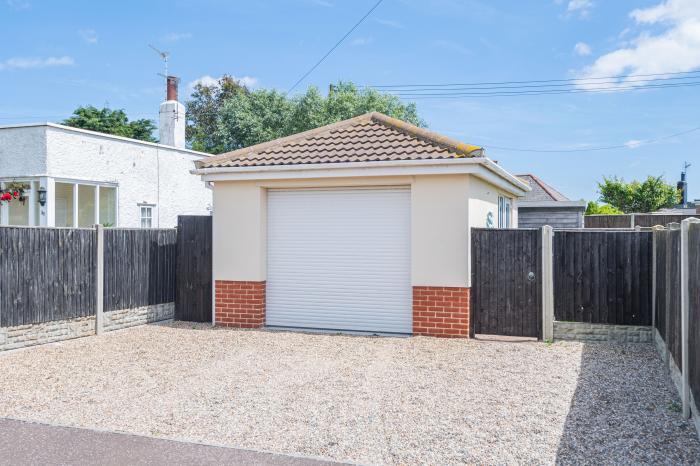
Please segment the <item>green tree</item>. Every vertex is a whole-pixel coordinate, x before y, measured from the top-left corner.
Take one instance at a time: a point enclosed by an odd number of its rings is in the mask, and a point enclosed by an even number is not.
[[[153,142],[157,141],[152,137],[156,127],[153,121],[148,119],[142,119],[130,121],[123,109],[113,110],[106,108],[99,109],[93,106],[81,106],[74,111],[72,116],[64,120],[62,124],[69,126],[146,141]]]
[[[218,120],[225,102],[241,94],[247,95],[251,92],[246,87],[228,75],[224,75],[216,84],[208,85],[199,83],[195,85],[190,99],[185,103],[187,116],[186,139],[190,142],[192,149],[212,153],[220,153],[225,151],[225,144],[219,137],[217,132],[218,126]]]
[[[226,91],[222,91],[224,83],[220,81],[216,86],[197,86],[191,100],[187,102],[188,114],[187,138],[193,149],[216,153],[233,150],[308,130],[373,111],[377,111],[420,126],[425,126],[425,122],[418,116],[415,104],[404,104],[397,97],[380,93],[372,89],[359,89],[352,83],[341,82],[333,86],[327,97],[323,96],[316,87],[311,86],[300,96],[290,97],[275,90],[260,89],[251,91],[239,84]]]
[[[665,182],[662,176],[656,177],[649,176],[644,182],[634,181],[627,183],[622,179],[615,177],[609,178],[605,177],[602,183],[598,183],[600,195],[600,200],[626,213],[636,212],[640,213],[653,212],[665,207],[670,207],[680,202],[680,194],[676,187]]]
[[[606,204],[599,204],[595,201],[589,201],[586,210],[585,215],[592,215],[601,214],[608,215],[619,214],[623,214],[622,211],[610,205]]]

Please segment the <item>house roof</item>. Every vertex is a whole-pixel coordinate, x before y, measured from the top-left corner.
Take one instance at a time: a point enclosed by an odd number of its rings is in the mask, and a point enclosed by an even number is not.
[[[478,146],[466,144],[385,115],[374,112],[308,131],[200,160],[195,163],[198,169],[209,168],[271,166],[339,163],[468,158],[483,156],[483,149]]]
[[[41,122],[37,123],[31,123],[4,125],[0,125],[0,130],[6,130],[26,128],[42,127],[53,128],[73,133],[83,134],[92,136],[135,144],[154,147],[166,150],[179,152],[202,158],[210,157],[211,154],[184,148],[180,148],[163,144],[150,142],[116,135],[79,128],[49,122]]]
[[[518,202],[535,202],[550,201],[565,202],[570,200],[555,189],[544,182],[536,176],[531,174],[525,174],[521,175],[515,175],[529,185],[532,189]]]

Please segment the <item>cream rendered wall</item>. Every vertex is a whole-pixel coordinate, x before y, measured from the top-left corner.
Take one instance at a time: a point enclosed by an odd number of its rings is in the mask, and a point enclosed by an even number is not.
[[[241,181],[239,182],[215,182],[213,201],[214,208],[213,223],[213,274],[215,280],[246,281],[266,281],[266,189],[261,187],[256,181]]]
[[[157,205],[153,213],[153,227],[176,227],[178,215],[209,215],[213,194],[200,177],[192,174],[193,162],[201,157],[190,151],[114,138],[83,132],[78,132],[49,126],[42,127],[46,134],[46,149],[47,153],[46,172],[51,177],[100,182],[118,183],[118,227],[140,227],[140,203]]]
[[[469,284],[468,249],[469,199],[470,175],[438,175],[434,176],[416,176],[411,195],[412,205],[411,217],[412,229],[411,257],[413,286],[440,286],[465,287]]]
[[[492,212],[493,218],[493,227],[498,228],[498,196],[504,196],[511,199],[511,222],[512,228],[517,228],[517,217],[516,198],[512,195],[504,192],[495,186],[475,176],[470,176],[468,194],[469,202],[469,228],[467,234],[468,255],[470,258],[471,242],[471,228],[487,228],[487,215]],[[467,263],[468,271],[468,286],[471,286],[471,259]]]
[[[472,177],[465,175],[454,175],[337,178],[332,179],[258,181],[215,181],[214,186],[214,209],[213,230],[214,252],[214,280],[249,281],[266,281],[266,189],[283,188],[345,187],[362,186],[411,186],[411,248],[412,286],[450,286],[463,287],[469,285],[469,240],[468,236],[469,216],[469,193]]]

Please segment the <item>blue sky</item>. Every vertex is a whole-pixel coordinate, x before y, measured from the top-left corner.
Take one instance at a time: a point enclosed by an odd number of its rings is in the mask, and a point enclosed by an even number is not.
[[[171,52],[170,72],[182,77],[181,93],[195,80],[229,73],[257,87],[287,89],[302,75],[377,1],[373,0],[189,1],[185,0],[126,2],[0,0],[0,124],[62,120],[79,104],[124,108],[131,118],[157,118],[158,105],[163,97],[162,64],[147,43]],[[692,71],[700,69],[700,3],[696,0],[545,0],[533,1],[385,0],[367,19],[296,91],[313,84],[325,91],[331,81],[344,80],[373,85],[461,83],[553,79]],[[596,182],[606,175],[618,175],[628,180],[661,174],[675,183],[685,159],[694,164],[689,170],[690,198],[700,198],[700,131],[641,145],[636,142],[664,137],[700,126],[700,87],[685,87],[619,92],[418,100],[418,110],[431,129],[486,148],[488,155],[513,173],[534,173],[573,199],[596,199]],[[489,146],[547,150],[577,149],[628,144],[616,150],[581,152],[517,152]]]

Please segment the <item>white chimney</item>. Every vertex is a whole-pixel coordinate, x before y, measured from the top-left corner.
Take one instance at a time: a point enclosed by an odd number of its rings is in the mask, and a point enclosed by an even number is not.
[[[159,129],[160,143],[178,148],[185,148],[185,106],[178,101],[178,86],[179,78],[172,76],[167,76],[167,95],[166,100],[160,104],[160,122]]]

